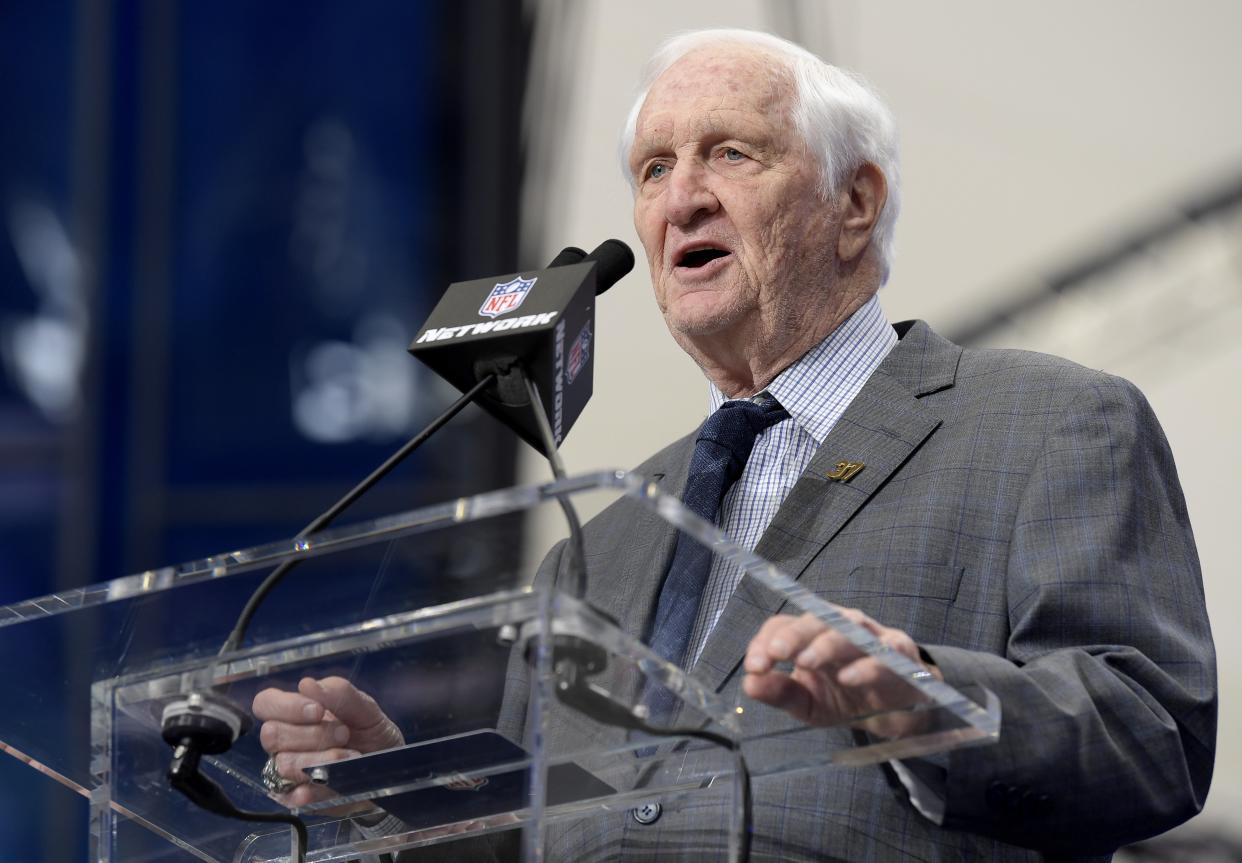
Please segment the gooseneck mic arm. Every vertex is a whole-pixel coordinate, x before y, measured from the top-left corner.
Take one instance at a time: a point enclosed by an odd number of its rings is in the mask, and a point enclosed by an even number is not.
[[[495,375],[487,375],[379,466],[367,477],[304,528],[295,538],[300,540],[325,528],[359,498],[462,410],[481,392],[496,381]],[[300,562],[302,558],[288,558],[275,568],[251,596],[219,652],[221,656],[240,648],[249,625],[257,609],[279,582]]]
[[[486,373],[479,376],[478,381],[442,413],[378,467],[367,477],[298,533],[295,539],[302,539],[325,528],[343,512],[484,391],[498,381],[496,373]],[[257,609],[279,582],[300,562],[300,558],[289,558],[276,567],[251,596],[219,652],[223,655],[238,649],[242,643],[250,623]],[[565,248],[554,258],[549,267],[558,267],[580,262],[588,256],[580,248],[570,246]]]
[[[304,863],[308,845],[308,832],[305,824],[299,817],[283,812],[259,812],[240,809],[235,806],[218,786],[199,771],[199,763],[203,753],[189,739],[176,744],[173,758],[168,771],[168,777],[171,785],[202,809],[225,817],[253,822],[289,824],[295,831],[297,842],[295,857],[297,863]]]
[[[245,821],[287,823],[293,827],[297,838],[296,861],[304,863],[309,835],[304,822],[296,816],[282,812],[256,812],[237,808],[221,788],[200,772],[201,755],[224,753],[249,727],[249,714],[224,695],[211,692],[197,692],[166,707],[162,722],[163,738],[175,749],[167,774],[170,785],[202,809],[222,816]],[[331,507],[311,522],[297,537],[303,538],[324,528],[470,402],[476,395],[495,380],[488,375]],[[220,657],[240,647],[249,624],[260,605],[282,579],[300,562],[300,558],[288,558],[274,569],[251,596],[219,653]]]
[[[225,817],[249,821],[287,823],[294,828],[297,838],[296,859],[301,863],[307,851],[307,831],[303,820],[289,813],[252,812],[235,807],[221,788],[200,772],[201,756],[224,753],[250,727],[250,714],[222,693],[205,691],[191,693],[167,705],[162,718],[162,735],[174,751],[168,774],[170,785],[199,807]],[[362,481],[300,531],[296,539],[303,539],[327,527],[341,514],[485,390],[497,382],[496,374],[483,374],[457,400]],[[251,595],[218,654],[223,656],[240,648],[253,617],[268,595],[302,559],[290,557],[276,567]],[[581,262],[587,255],[577,247],[567,247],[551,262],[553,267]]]
[[[571,501],[565,495],[557,495],[557,500],[566,518],[570,534],[568,543],[569,557],[567,591],[576,598],[585,599],[586,577],[584,542],[580,520]],[[550,424],[535,382],[523,369],[522,375],[536,419],[540,434],[543,439],[554,478],[558,480],[566,478],[564,467],[554,440]]]

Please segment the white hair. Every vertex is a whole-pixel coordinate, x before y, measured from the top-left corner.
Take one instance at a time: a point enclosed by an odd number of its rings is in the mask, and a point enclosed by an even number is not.
[[[820,194],[826,199],[835,196],[857,168],[866,162],[875,165],[884,175],[887,185],[887,199],[877,221],[872,239],[881,271],[881,283],[887,280],[894,259],[893,236],[900,205],[900,174],[896,123],[889,109],[861,77],[829,64],[798,45],[767,33],[741,29],[713,29],[681,33],[664,41],[645,65],[636,99],[630,111],[620,141],[620,154],[623,171],[632,188],[637,186],[628,164],[635,137],[639,113],[654,82],[680,58],[699,48],[725,44],[753,45],[777,56],[791,76],[796,91],[792,117],[796,128],[820,167]]]

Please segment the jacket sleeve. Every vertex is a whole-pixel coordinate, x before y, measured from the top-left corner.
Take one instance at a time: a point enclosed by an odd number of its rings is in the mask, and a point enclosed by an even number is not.
[[[945,827],[974,831],[1028,847],[1103,853],[1174,826],[1201,809],[1212,774],[1216,721],[1215,661],[1193,535],[1168,444],[1145,398],[1127,381],[1100,374],[1074,392],[1048,430],[1012,526],[1006,574],[1009,637],[1004,657],[950,646],[923,645],[953,685],[979,683],[991,689],[1001,700],[1002,728],[998,744],[952,752],[947,766]]]

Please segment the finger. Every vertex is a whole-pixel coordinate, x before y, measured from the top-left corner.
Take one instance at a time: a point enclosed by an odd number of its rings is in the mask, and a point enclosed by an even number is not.
[[[275,688],[268,688],[259,692],[252,701],[252,710],[256,718],[262,721],[277,720],[292,724],[316,724],[324,718],[324,709],[322,705],[300,693],[287,691]]]
[[[837,675],[837,681],[842,687],[865,694],[865,701],[871,708],[881,710],[893,710],[912,706],[922,700],[922,694],[876,658],[866,656],[842,668]]]
[[[822,670],[834,666],[839,666],[855,660],[865,652],[841,630],[829,629],[815,638],[794,660],[799,667]],[[883,626],[859,609],[840,607],[839,611],[846,619],[865,630],[883,645],[913,659],[919,659],[918,647],[912,638],[902,630]]]
[[[342,748],[326,750],[310,752],[279,752],[273,755],[278,774],[287,779],[298,783],[311,782],[310,776],[305,772],[306,768],[360,756],[359,751]]]
[[[376,702],[369,694],[358,689],[345,678],[334,676],[316,680],[305,677],[299,684],[299,691],[304,695],[315,700],[334,715],[338,720],[353,729],[368,729],[388,720]]]
[[[338,722],[325,722],[315,725],[297,725],[276,721],[263,722],[260,732],[260,743],[268,753],[291,751],[296,752],[325,750],[345,746],[350,740],[350,729]]]
[[[774,634],[786,627],[793,618],[788,615],[776,615],[765,620],[748,644],[743,664],[744,670],[750,673],[765,673],[772,667],[772,660],[765,647]]]
[[[886,628],[884,627],[860,609],[845,607],[838,607],[837,609],[847,620],[863,629],[868,633],[877,638],[882,636]]]
[[[891,671],[877,659],[871,656],[865,656],[841,668],[836,676],[836,680],[840,685],[857,689],[866,688],[871,690],[894,676]]]
[[[893,651],[900,653],[910,659],[921,662],[921,656],[917,644],[909,634],[902,630],[895,628],[883,626],[861,612],[853,609],[842,609],[843,612],[851,612],[850,618],[873,635],[880,644]]]
[[[840,669],[837,680],[844,685],[872,685],[877,682],[891,678],[896,683],[906,685],[905,675],[894,671],[878,657],[872,656],[872,662],[862,662],[866,657]],[[883,639],[885,645],[909,659],[913,660],[927,673],[942,681],[943,675],[938,667],[922,662],[918,646],[909,635],[900,630],[888,630]]]
[[[831,674],[833,670],[860,657],[863,652],[839,630],[825,629],[800,651],[794,660],[796,666],[803,669]]]
[[[336,796],[336,792],[329,788],[304,782],[285,794],[271,794],[270,796],[286,808],[298,808]]]
[[[802,684],[788,675],[778,672],[747,674],[742,683],[744,693],[752,699],[786,711],[797,719],[805,721],[810,717],[813,704],[813,696]]]
[[[795,616],[786,614],[780,614],[767,618],[762,624],[752,640],[766,639],[773,633],[779,629],[787,625],[795,619]]]
[[[917,644],[911,636],[903,630],[885,627],[880,640],[889,647],[909,658],[922,663],[920,652]]]
[[[808,613],[796,618],[786,615],[780,615],[767,620],[748,646],[744,667],[746,671],[754,673],[767,672],[774,663],[789,660],[802,650],[817,636],[827,628],[819,619]]]

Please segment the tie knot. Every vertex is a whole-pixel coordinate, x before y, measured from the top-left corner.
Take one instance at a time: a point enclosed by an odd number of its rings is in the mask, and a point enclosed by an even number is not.
[[[727,401],[709,417],[700,430],[697,440],[699,445],[714,444],[724,449],[730,457],[732,469],[726,472],[732,475],[730,482],[740,474],[749,458],[757,436],[769,427],[788,417],[788,413],[775,399],[765,394],[765,398]]]

